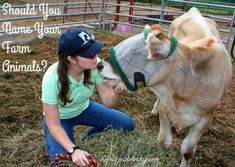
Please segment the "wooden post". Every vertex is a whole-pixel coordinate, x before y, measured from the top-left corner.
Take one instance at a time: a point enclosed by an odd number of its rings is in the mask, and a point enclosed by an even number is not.
[[[120,6],[116,6],[116,13],[120,13]],[[115,15],[115,22],[119,22],[119,15]],[[121,4],[121,0],[117,0],[116,4],[117,2],[117,4]],[[114,24],[114,29],[116,29],[117,25],[117,23]]]
[[[67,5],[65,5],[64,8],[64,14],[67,14]],[[63,16],[63,22],[64,24],[66,20],[66,16]],[[64,0],[64,3],[68,3],[68,0]]]
[[[130,7],[129,11],[129,15],[134,15],[133,14],[133,7]],[[133,18],[130,16],[129,16],[128,20],[130,24],[132,22]],[[134,5],[134,1],[132,0],[130,0],[130,5],[133,6]]]

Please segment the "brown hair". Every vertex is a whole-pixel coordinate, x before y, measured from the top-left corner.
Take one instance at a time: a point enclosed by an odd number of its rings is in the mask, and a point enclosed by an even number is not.
[[[58,64],[58,76],[59,80],[58,84],[59,92],[59,97],[60,99],[63,103],[63,105],[66,105],[68,101],[68,103],[72,102],[73,99],[69,99],[69,95],[70,89],[69,85],[68,72],[68,68],[69,62],[67,58],[68,57],[64,55],[60,49],[59,50],[58,55],[58,59],[59,63]],[[91,71],[90,69],[89,69],[85,70],[84,71],[84,82],[83,80],[84,85],[90,87],[88,86],[93,83],[90,81]],[[77,55],[73,55],[71,56],[75,56]]]

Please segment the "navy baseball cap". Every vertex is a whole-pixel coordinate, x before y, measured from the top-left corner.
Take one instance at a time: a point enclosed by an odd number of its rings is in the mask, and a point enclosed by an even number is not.
[[[66,56],[72,55],[71,56],[77,55],[81,57],[87,58],[91,58],[95,57],[100,50],[104,45],[104,43],[96,41],[94,37],[94,35],[90,35],[87,31],[77,28],[75,29],[71,29],[64,32],[61,36],[59,42],[59,47],[61,52]]]

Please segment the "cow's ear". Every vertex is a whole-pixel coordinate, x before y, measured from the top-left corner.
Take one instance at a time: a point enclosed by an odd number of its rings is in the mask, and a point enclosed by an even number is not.
[[[151,27],[149,25],[145,25],[144,32],[144,39],[147,40],[148,35],[151,31]]]

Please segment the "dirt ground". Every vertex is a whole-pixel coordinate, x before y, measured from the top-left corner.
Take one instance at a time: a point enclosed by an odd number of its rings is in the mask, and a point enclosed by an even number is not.
[[[36,164],[47,164],[45,159],[42,154],[43,136],[43,132],[41,124],[42,119],[41,100],[41,83],[44,72],[15,72],[5,73],[1,68],[0,73],[0,124],[0,166],[42,166]],[[221,104],[217,110],[217,114],[211,126],[206,131],[201,139],[195,156],[192,162],[192,167],[235,167],[235,79],[234,75],[228,91],[223,98]],[[156,98],[150,91],[144,89],[139,91],[138,96],[130,94],[123,98],[119,107],[125,109],[129,114],[133,116],[137,125],[136,131],[140,131],[144,129],[158,131],[159,127],[158,118],[149,116],[149,112]],[[48,61],[47,67],[57,60],[57,38],[52,38],[46,37],[41,40],[34,40],[30,42],[32,53],[28,54],[8,54],[4,51],[0,50],[0,57],[1,67],[4,60],[9,59],[12,63],[16,62],[26,64],[31,64],[33,59],[40,63],[43,59]],[[115,35],[111,33],[103,32],[94,32],[97,39],[106,43],[105,47],[101,52],[101,57],[107,55],[107,49],[123,40],[125,37]],[[175,136],[173,144],[179,153],[179,145],[183,136]],[[128,108],[134,108],[137,106],[139,107],[134,112]],[[233,64],[233,72],[235,69],[235,64]],[[126,101],[131,103],[125,105]]]

